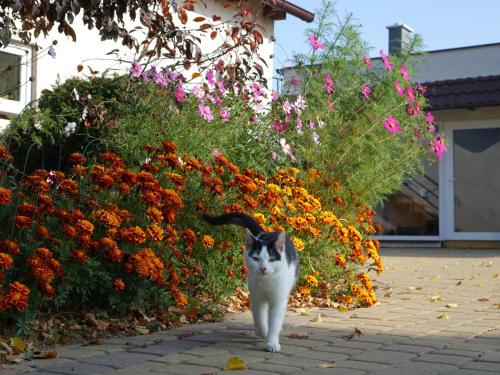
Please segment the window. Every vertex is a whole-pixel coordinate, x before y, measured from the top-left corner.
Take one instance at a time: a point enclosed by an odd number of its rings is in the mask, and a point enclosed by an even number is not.
[[[31,100],[31,51],[30,47],[13,44],[11,44],[5,48],[0,49],[0,116],[4,117],[6,115],[15,114],[19,114],[22,110]]]

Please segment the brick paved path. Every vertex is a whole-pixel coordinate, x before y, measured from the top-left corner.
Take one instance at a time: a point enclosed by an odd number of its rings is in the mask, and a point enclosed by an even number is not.
[[[251,316],[247,313],[230,316],[222,323],[193,325],[151,335],[111,339],[99,346],[71,346],[58,348],[60,358],[53,360],[39,360],[0,368],[0,374],[10,375],[28,372],[47,375],[64,374],[96,374],[105,373],[110,375],[171,374],[204,374],[233,373],[241,375],[304,374],[457,374],[500,374],[500,250],[391,249],[382,251],[387,269],[376,282],[381,304],[371,309],[359,309],[343,313],[337,310],[314,310],[312,318],[289,310],[282,340],[282,353],[268,353],[263,350],[263,341],[255,336],[251,329]],[[236,355],[246,362],[248,370],[235,372],[223,370],[228,358]],[[354,332],[355,326],[363,333],[349,340],[345,337]],[[311,322],[318,312],[322,315],[322,322]],[[180,340],[178,334],[195,332],[195,334]]]

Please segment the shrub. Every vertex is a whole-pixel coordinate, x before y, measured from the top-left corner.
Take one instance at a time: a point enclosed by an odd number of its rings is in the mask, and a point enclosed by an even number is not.
[[[370,259],[370,268],[381,272],[382,264],[377,252],[377,244],[361,234],[374,229],[369,226],[370,212],[359,220],[362,224],[344,223],[331,212],[323,210],[320,201],[308,193],[297,169],[281,171],[269,178],[249,169],[241,170],[221,154],[214,155],[215,162],[203,162],[186,154],[179,155],[174,142],[164,141],[161,146],[146,146],[150,158],[137,170],[129,169],[122,158],[110,152],[100,155],[98,164],[90,165],[82,154],[71,154],[68,163],[72,166],[68,175],[58,171],[37,170],[17,183],[11,178],[15,169],[11,167],[3,172],[0,194],[0,218],[14,225],[2,227],[0,245],[1,289],[0,306],[4,317],[13,317],[23,311],[26,317],[33,317],[37,311],[53,311],[93,307],[119,309],[126,305],[146,311],[160,306],[197,307],[197,301],[220,303],[242,284],[246,269],[242,262],[242,242],[234,242],[236,229],[213,230],[198,219],[202,212],[216,213],[238,211],[251,213],[267,230],[286,230],[302,254],[302,271],[299,293],[306,296],[312,291],[348,304],[372,305],[376,300],[369,278],[359,267]],[[9,165],[10,153],[2,146],[0,153],[3,164]],[[318,179],[318,173],[311,169],[305,179]],[[337,281],[340,286],[330,287],[332,281]]]

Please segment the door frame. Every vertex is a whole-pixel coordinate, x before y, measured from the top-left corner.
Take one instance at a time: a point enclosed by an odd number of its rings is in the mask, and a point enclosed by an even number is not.
[[[444,130],[448,151],[444,154],[440,163],[439,174],[439,223],[441,240],[500,240],[500,232],[455,232],[454,227],[454,167],[454,141],[453,134],[454,130],[471,129],[500,128],[500,120],[477,120],[469,121],[442,121],[440,129]]]

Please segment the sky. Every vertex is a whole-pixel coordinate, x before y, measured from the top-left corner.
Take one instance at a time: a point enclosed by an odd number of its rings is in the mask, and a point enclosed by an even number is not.
[[[433,50],[500,42],[500,0],[421,0],[417,1],[401,0],[335,0],[334,4],[338,14],[342,16],[348,13],[353,13],[356,23],[360,24],[363,38],[372,48],[370,56],[377,56],[380,49],[388,50],[388,31],[385,26],[400,22],[406,24],[423,37],[426,51]],[[293,56],[293,51],[307,53],[310,47],[306,42],[305,29],[311,25],[291,15],[287,15],[287,19],[275,23],[275,35],[276,39],[274,69],[290,65],[289,59]],[[292,3],[313,12],[321,7],[322,0],[288,0]]]

